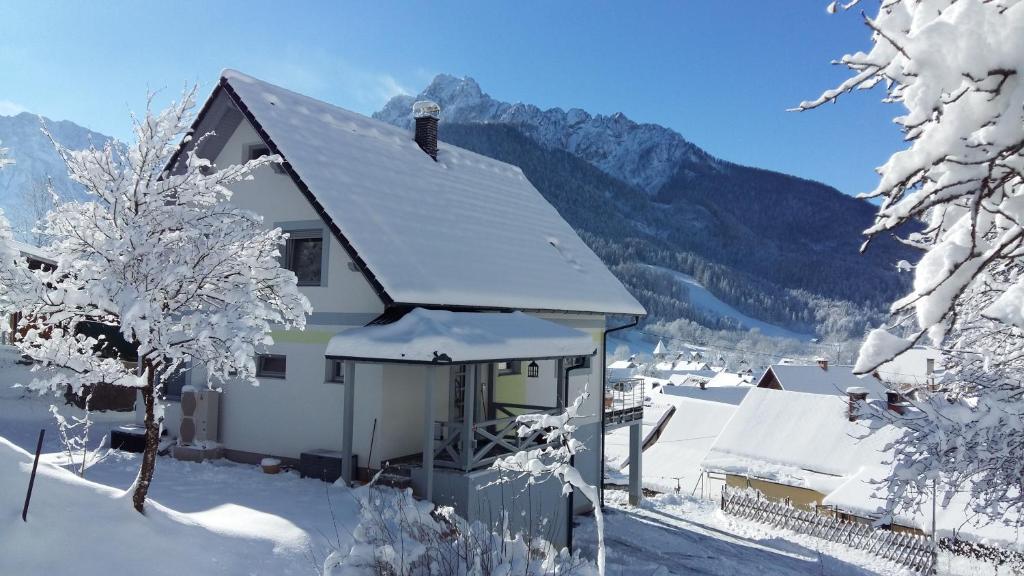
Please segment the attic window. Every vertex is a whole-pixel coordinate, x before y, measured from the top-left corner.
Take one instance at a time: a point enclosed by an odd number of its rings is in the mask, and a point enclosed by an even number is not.
[[[247,146],[244,161],[254,160],[262,157],[273,155],[271,150],[268,145],[262,144],[252,144]],[[275,173],[285,173],[282,165],[274,162],[271,166]]]
[[[285,250],[285,267],[296,274],[298,286],[321,286],[323,273],[323,230],[290,231]]]

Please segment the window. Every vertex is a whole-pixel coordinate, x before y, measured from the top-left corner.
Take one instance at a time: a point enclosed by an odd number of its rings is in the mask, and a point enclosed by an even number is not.
[[[254,160],[264,156],[268,156],[272,154],[272,152],[268,146],[264,144],[254,144],[246,147],[244,161]],[[272,169],[277,173],[284,173],[283,167],[278,163],[272,164]]]
[[[286,374],[286,356],[274,354],[262,354],[257,356],[256,366],[257,370],[257,377],[272,378],[285,378]]]
[[[187,383],[187,375],[188,373],[180,369],[178,371],[164,380],[164,392],[165,398],[172,400],[180,400],[182,389]]]
[[[343,360],[329,359],[327,361],[325,381],[333,383],[344,384],[344,364]]]
[[[591,367],[591,356],[579,356],[574,358],[570,364],[570,366],[577,367],[582,369]]]
[[[510,375],[516,375],[521,373],[521,363],[518,361],[507,361],[505,362],[498,362],[496,365],[497,369],[497,373],[499,376]]]
[[[323,258],[323,230],[301,230],[299,231],[290,231],[285,250],[285,267],[296,274],[298,286],[322,286]]]

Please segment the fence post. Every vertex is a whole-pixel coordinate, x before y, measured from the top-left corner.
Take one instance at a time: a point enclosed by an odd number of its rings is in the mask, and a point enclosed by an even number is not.
[[[38,437],[37,446],[29,483],[24,504],[22,515],[23,522],[27,522],[27,514],[32,493],[42,446],[45,432],[45,429],[41,429]]]

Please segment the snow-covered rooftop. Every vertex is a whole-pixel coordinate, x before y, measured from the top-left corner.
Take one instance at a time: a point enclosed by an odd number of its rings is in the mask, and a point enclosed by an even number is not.
[[[593,338],[587,333],[520,312],[500,313],[457,312],[416,308],[393,323],[353,328],[334,336],[328,344],[325,356],[386,362],[425,363],[457,363],[520,359],[534,359],[593,355],[596,348]]]
[[[829,365],[826,370],[817,365],[774,364],[769,368],[775,375],[784,390],[794,392],[845,396],[847,387],[862,387],[867,389],[871,397],[877,399],[885,399],[887,390],[886,385],[872,375],[859,376],[854,374],[852,366]]]
[[[8,240],[9,244],[11,247],[22,255],[40,261],[50,263],[55,263],[56,260],[53,255],[49,253],[42,248],[22,242],[14,240]]]
[[[421,150],[408,131],[262,81],[233,70],[224,71],[222,82],[233,90],[368,267],[389,297],[397,303],[634,314],[645,314],[641,306],[516,167],[439,141],[437,162]]]
[[[885,455],[885,447],[900,433],[892,427],[881,428],[876,420],[866,419],[850,422],[847,416],[848,403],[840,396],[750,388],[733,417],[719,436],[704,462],[706,469],[745,475],[813,489],[826,494],[837,488],[847,477],[856,473],[863,467],[879,465]]]

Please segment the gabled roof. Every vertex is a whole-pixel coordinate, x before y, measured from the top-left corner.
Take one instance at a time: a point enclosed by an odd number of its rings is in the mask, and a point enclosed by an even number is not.
[[[827,494],[841,485],[846,478],[866,466],[878,466],[884,459],[887,445],[901,433],[896,428],[882,425],[879,421],[867,419],[850,422],[847,416],[848,405],[845,399],[837,396],[750,388],[732,418],[719,436],[703,463],[706,469],[744,475],[796,486],[807,487]]]
[[[284,157],[287,170],[319,205],[322,215],[357,261],[365,266],[386,304],[493,309],[516,309],[633,314],[646,314],[644,309],[516,167],[440,142],[436,163],[418,147],[410,132],[228,69],[222,74],[221,84],[275,152]]]
[[[505,313],[461,312],[416,308],[393,323],[352,328],[333,337],[327,345],[326,356],[331,358],[418,364],[441,364],[583,356],[593,355],[597,347],[588,333],[520,312]]]
[[[866,388],[873,399],[886,399],[887,388],[880,380],[870,375],[859,376],[853,373],[852,366],[829,366],[826,370],[817,365],[772,364],[758,381],[758,386],[762,385],[769,376],[769,372],[773,373],[783,389],[787,391],[817,394],[845,396],[847,388],[854,387]]]

